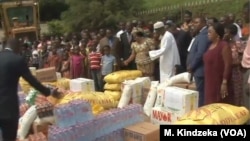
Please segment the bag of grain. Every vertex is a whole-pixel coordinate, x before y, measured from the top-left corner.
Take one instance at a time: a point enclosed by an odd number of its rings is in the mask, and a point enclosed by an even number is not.
[[[149,77],[141,77],[137,78],[134,80],[142,85],[141,104],[144,105],[148,96],[148,94],[150,90],[151,85],[151,81]]]
[[[19,139],[24,140],[27,135],[32,124],[36,118],[37,117],[36,106],[34,105],[32,106],[27,110],[23,116],[23,117],[20,118],[19,123],[18,135],[17,135]]]
[[[243,107],[234,106],[229,104],[217,103],[213,103],[215,104],[210,104],[199,108],[196,110],[191,111],[187,113],[183,116],[177,121],[176,120],[175,124],[180,125],[186,124],[185,125],[189,124],[204,125],[241,125],[246,123],[249,119],[249,111],[247,108]]]
[[[122,95],[118,104],[118,108],[122,108],[128,105],[130,101],[132,94],[132,89],[130,85],[125,85],[123,91],[122,90]]]
[[[105,91],[106,90],[115,91],[121,91],[121,83],[114,84],[116,83],[112,84],[106,83],[104,86]]]
[[[151,112],[152,109],[155,103],[157,94],[157,87],[159,82],[157,81],[152,81],[151,83],[151,87],[149,92],[145,103],[143,109],[144,109],[144,113],[148,116],[150,116]]]
[[[181,83],[190,83],[191,78],[191,74],[187,72],[186,72],[179,74],[171,77],[169,80],[170,85]]]
[[[119,101],[121,97],[121,91],[114,91],[106,90],[105,89],[104,94],[109,96],[113,99],[117,101]]]
[[[132,80],[142,76],[142,72],[138,70],[120,70],[122,71],[117,71],[107,75],[107,76],[104,77],[104,81],[111,84],[116,83],[114,84],[118,83],[121,83],[126,80]]]

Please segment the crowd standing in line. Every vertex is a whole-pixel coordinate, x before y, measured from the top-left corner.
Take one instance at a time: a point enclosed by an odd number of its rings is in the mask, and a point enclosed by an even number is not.
[[[241,19],[236,20],[234,14],[230,13],[220,17],[194,17],[190,11],[185,11],[184,16],[184,22],[179,26],[175,21],[168,19],[154,22],[136,21],[119,22],[119,30],[115,33],[113,29],[100,29],[92,31],[85,29],[78,34],[73,34],[71,38],[65,37],[49,37],[41,36],[40,40],[32,44],[28,38],[20,39],[23,43],[22,55],[30,66],[38,68],[55,67],[58,72],[61,72],[62,76],[71,79],[81,77],[94,79],[96,91],[102,91],[104,83],[103,78],[107,75],[118,70],[130,70],[137,69],[142,71],[143,76],[147,76],[154,80],[158,80],[164,82],[174,75],[184,72],[190,72],[194,78],[197,90],[199,93],[199,106],[216,102],[221,102],[230,103],[236,105],[243,105],[249,108],[250,104],[249,76],[250,72],[250,59],[249,20],[250,5],[248,1],[243,8],[244,14]]]

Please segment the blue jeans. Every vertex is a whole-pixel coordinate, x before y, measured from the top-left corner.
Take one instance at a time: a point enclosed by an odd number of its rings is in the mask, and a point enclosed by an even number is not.
[[[91,70],[91,74],[93,81],[94,79],[95,89],[97,91],[101,91],[103,90],[102,86],[103,88],[102,83],[103,79],[102,81],[101,71],[99,70]]]
[[[197,90],[199,93],[199,99],[198,97],[199,101],[198,105],[199,107],[204,106],[204,101],[205,103],[204,99],[205,95],[204,96],[205,91],[204,86],[205,88],[204,77],[195,77],[195,81]]]

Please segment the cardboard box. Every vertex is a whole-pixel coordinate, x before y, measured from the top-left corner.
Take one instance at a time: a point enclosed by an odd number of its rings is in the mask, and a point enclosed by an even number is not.
[[[163,98],[163,107],[172,111],[179,112],[179,114],[184,114],[192,110],[194,110],[198,108],[198,96],[199,96],[197,91],[190,90],[177,87],[167,87],[166,89],[165,87],[165,92]]]
[[[86,92],[91,92],[95,91],[94,82],[94,81],[90,79],[80,78],[76,78],[78,79],[74,79],[70,80],[70,90],[73,92],[84,92],[88,93]]]
[[[49,67],[51,68],[47,68],[36,70],[36,78],[41,82],[52,82],[57,80],[56,72],[55,67]]]
[[[165,109],[162,107],[154,107],[151,112],[151,123],[158,125],[168,125],[172,124],[176,121],[183,116],[183,114],[178,112],[173,111],[169,109]]]
[[[160,141],[160,137],[159,126],[153,125],[152,123],[146,122],[141,122],[143,123],[138,123],[138,124],[127,127],[124,130],[124,141]]]

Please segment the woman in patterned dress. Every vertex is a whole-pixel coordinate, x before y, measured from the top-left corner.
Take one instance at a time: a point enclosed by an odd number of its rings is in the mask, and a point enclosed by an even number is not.
[[[132,33],[136,41],[131,44],[132,52],[130,56],[127,60],[124,61],[124,65],[126,65],[126,66],[135,59],[136,64],[137,66],[137,70],[138,70],[142,71],[143,75],[143,76],[150,77],[153,81],[154,69],[154,61],[151,60],[149,56],[149,51],[154,50],[155,48],[153,40],[149,38],[144,37],[144,36],[143,32],[139,31],[134,31]]]
[[[243,80],[242,73],[240,69],[241,65],[240,53],[242,50],[241,43],[238,41],[234,40],[235,35],[237,35],[237,27],[233,24],[229,25],[228,25],[225,29],[224,39],[228,42],[230,47],[232,51],[232,55],[233,63],[232,61],[233,66],[232,71],[232,79],[231,79],[233,87],[233,101],[232,101],[234,105],[240,106],[242,103],[241,99],[242,101],[243,85]]]

